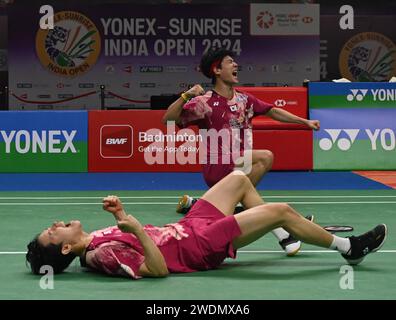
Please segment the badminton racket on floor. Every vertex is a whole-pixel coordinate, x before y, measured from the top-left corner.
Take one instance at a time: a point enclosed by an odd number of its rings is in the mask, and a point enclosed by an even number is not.
[[[332,233],[341,232],[349,232],[354,230],[352,226],[344,225],[331,225],[327,226],[323,226],[323,228],[327,231]]]

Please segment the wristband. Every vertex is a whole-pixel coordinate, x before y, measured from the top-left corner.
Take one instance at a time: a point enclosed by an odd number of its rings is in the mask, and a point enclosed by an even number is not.
[[[184,91],[181,95],[182,99],[186,102],[187,102],[191,99],[190,98],[189,99],[185,92]]]

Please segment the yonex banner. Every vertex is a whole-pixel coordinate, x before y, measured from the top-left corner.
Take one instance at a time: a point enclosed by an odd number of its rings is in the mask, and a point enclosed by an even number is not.
[[[0,121],[0,172],[87,172],[87,128],[88,120],[86,111],[71,111],[67,112],[45,111],[35,112],[24,111],[20,112],[1,112]]]
[[[396,84],[392,83],[309,83],[310,118],[321,120],[321,130],[314,133],[314,169],[339,170],[396,170]]]
[[[362,82],[350,83],[319,82],[317,83],[313,82],[309,84],[309,109],[324,108],[396,108],[396,83],[381,82],[375,83],[366,83]]]

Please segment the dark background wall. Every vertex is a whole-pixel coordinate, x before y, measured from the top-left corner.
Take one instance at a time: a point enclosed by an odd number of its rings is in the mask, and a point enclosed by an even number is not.
[[[7,23],[7,16],[4,14],[0,16],[0,110],[6,109],[6,101],[5,86],[7,86],[8,79],[7,64],[7,36],[8,32]]]
[[[5,102],[4,88],[7,84],[8,78],[7,66],[3,66],[7,58],[7,44],[8,40],[7,19],[7,14],[13,7],[22,6],[28,10],[37,10],[41,5],[48,4],[54,6],[55,11],[57,6],[68,5],[88,5],[97,6],[101,4],[112,4],[114,5],[126,3],[135,4],[159,4],[182,5],[207,4],[210,11],[210,4],[247,4],[252,2],[257,3],[316,3],[320,4],[321,19],[321,64],[326,68],[321,77],[321,81],[329,81],[332,79],[342,77],[339,70],[339,62],[340,52],[344,44],[356,34],[362,32],[379,32],[396,43],[396,27],[389,24],[396,15],[396,0],[382,0],[370,1],[352,0],[348,1],[342,0],[327,1],[315,0],[271,0],[267,1],[253,0],[229,0],[225,1],[213,0],[103,0],[0,0],[0,109],[5,109]],[[339,12],[340,7],[345,4],[353,6],[355,17],[355,30],[340,30],[338,23],[341,16]],[[395,20],[392,24],[396,24]]]

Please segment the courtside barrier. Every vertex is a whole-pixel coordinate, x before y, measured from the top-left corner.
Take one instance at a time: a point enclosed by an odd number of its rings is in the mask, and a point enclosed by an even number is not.
[[[89,158],[88,171],[93,172],[126,172],[130,171],[145,172],[197,172],[201,171],[199,152],[204,146],[201,141],[196,127],[180,129],[176,126],[168,128],[160,122],[165,110],[117,110],[112,111],[89,111]],[[298,125],[277,122],[262,115],[258,121],[253,123],[253,140],[255,149],[270,149],[275,155],[273,170],[312,170],[312,131],[306,127]],[[307,117],[307,105],[306,88],[275,88],[261,87],[259,88],[240,88],[241,90],[248,91],[262,100],[272,103],[302,117]],[[175,143],[172,139],[179,140]]]
[[[254,149],[266,149],[271,151],[274,155],[274,160],[272,170],[312,170],[313,165],[312,150],[312,144],[313,134],[311,130],[269,130],[253,130],[253,143]]]
[[[0,172],[87,172],[87,111],[1,111],[0,116]]]
[[[266,116],[258,116],[253,119],[253,125],[254,149],[267,149],[273,151],[274,157],[273,170],[312,170],[313,166],[313,156],[312,141],[313,137],[312,130],[305,126],[300,124],[284,123],[274,120]],[[307,88],[303,87],[240,87],[237,89],[250,93],[259,99],[272,104],[287,111],[303,118],[308,118],[308,105]]]
[[[314,149],[314,169],[321,170],[396,170],[396,146],[395,142],[396,122],[396,83],[320,83],[310,82],[309,87],[309,103],[310,117],[321,121],[321,130],[314,133],[313,141]]]
[[[118,110],[116,111],[89,111],[89,159],[88,168],[90,172],[197,172],[201,171],[197,152],[199,147],[198,128],[181,129],[176,126],[168,128],[160,122],[165,111],[161,110],[132,110],[126,111]],[[181,136],[176,143],[171,139],[177,135]],[[183,151],[185,146],[188,150],[176,153],[176,149]],[[189,158],[184,157],[188,152]]]
[[[165,110],[138,110],[96,111],[2,111],[0,137],[1,167],[0,172],[83,172],[88,171],[95,172],[201,172],[201,160],[199,151],[205,147],[196,127],[181,129],[176,126],[166,127],[161,121]],[[253,140],[255,149],[270,149],[275,156],[273,170],[312,170],[312,132],[307,128],[281,123],[262,117],[253,123]],[[251,88],[252,93],[259,98],[285,108],[294,113],[305,117],[306,109],[306,101],[298,95],[304,94],[304,88]]]

